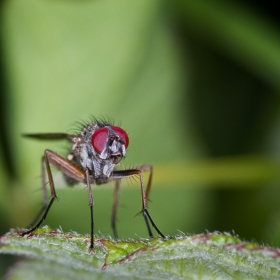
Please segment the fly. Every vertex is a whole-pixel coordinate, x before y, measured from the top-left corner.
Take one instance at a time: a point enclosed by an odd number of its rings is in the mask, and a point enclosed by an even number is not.
[[[50,150],[46,149],[42,158],[42,179],[43,201],[43,207],[36,217],[40,220],[36,224],[28,230],[18,233],[22,236],[33,233],[41,225],[46,218],[53,203],[57,197],[50,165],[53,166],[62,172],[68,185],[72,185],[79,182],[85,183],[87,186],[90,211],[91,231],[89,253],[94,252],[94,223],[93,208],[94,202],[92,194],[91,184],[104,184],[110,181],[115,181],[115,187],[112,216],[111,217],[111,224],[114,236],[117,237],[116,220],[120,183],[121,179],[135,176],[139,177],[140,181],[142,204],[142,212],[148,231],[149,236],[153,238],[150,224],[163,239],[165,237],[153,221],[148,211],[147,206],[150,193],[153,171],[153,166],[146,165],[133,169],[114,171],[115,166],[119,163],[126,154],[126,150],[129,144],[129,139],[127,133],[120,127],[111,125],[109,122],[96,120],[84,126],[79,134],[74,135],[63,133],[50,133],[28,134],[23,135],[26,137],[44,140],[53,140],[66,139],[73,143],[71,152],[68,154],[67,159]],[[145,190],[142,172],[149,172],[149,177],[146,190]],[[51,198],[49,202],[47,198],[46,179],[46,174],[49,182],[51,193]]]

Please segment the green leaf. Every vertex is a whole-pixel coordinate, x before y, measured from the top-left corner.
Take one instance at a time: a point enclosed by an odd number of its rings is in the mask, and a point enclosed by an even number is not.
[[[97,237],[95,239],[95,245],[96,253],[88,254],[89,236],[52,230],[46,226],[28,237],[20,237],[14,229],[0,238],[0,253],[4,253],[25,256],[31,260],[22,261],[12,268],[9,273],[10,279],[59,279],[63,278],[72,279],[85,279],[93,276],[99,279],[191,279],[197,278],[216,279],[280,279],[280,250],[242,241],[238,238],[226,233],[210,233],[190,236],[182,235],[166,240],[159,238],[148,240],[125,240],[119,241]]]

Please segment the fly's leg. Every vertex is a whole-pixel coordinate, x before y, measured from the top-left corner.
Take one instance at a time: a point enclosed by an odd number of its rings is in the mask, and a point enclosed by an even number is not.
[[[95,253],[94,244],[94,220],[93,209],[94,203],[93,199],[92,192],[89,175],[89,172],[88,167],[85,172],[87,186],[88,190],[88,194],[90,210],[91,226],[91,233],[90,238],[91,236],[90,242],[90,246],[88,252],[91,253]]]
[[[48,150],[45,150],[44,155],[42,159],[42,178],[44,201],[45,204],[39,214],[44,213],[41,219],[30,229],[26,231],[20,232],[18,233],[22,236],[29,234],[39,228],[42,223],[46,218],[51,207],[54,201],[57,197],[54,184],[52,173],[50,168],[50,164],[52,165],[62,172],[78,181],[83,182],[85,181],[85,176],[84,172],[74,165],[67,160],[58,155],[52,151]],[[46,169],[49,182],[51,193],[51,198],[48,204],[47,203],[46,186],[46,182],[45,171]]]
[[[119,171],[114,171],[111,176],[112,179],[118,179],[127,178],[133,176],[139,176],[140,180],[141,193],[142,201],[142,213],[147,226],[148,232],[150,237],[153,237],[149,224],[149,221],[153,227],[156,231],[162,238],[166,238],[158,228],[152,219],[148,211],[147,207],[147,203],[146,192],[149,195],[151,187],[151,177],[152,171],[150,174],[150,187],[148,182],[148,186],[146,191],[145,191],[144,185],[142,172],[141,168],[145,170],[142,170],[145,171],[149,168],[143,167],[138,168],[140,169],[134,169]]]
[[[152,181],[153,173],[153,167],[150,165],[143,165],[145,166],[141,166],[137,168],[139,170],[143,172],[149,171],[147,172],[149,172],[149,176],[147,185],[145,193],[146,197],[146,203],[148,204],[150,193]]]
[[[147,171],[149,172],[149,176],[147,185],[145,193],[146,199],[146,209],[148,206],[149,198],[151,187],[153,172],[153,167],[150,165],[145,165],[143,166],[137,168],[137,169],[143,172]],[[150,237],[153,238],[153,236],[147,216],[148,215],[143,215],[148,231]],[[140,179],[141,181],[141,178]],[[149,213],[148,214],[149,216]]]
[[[42,159],[42,180],[43,196],[43,200],[44,206],[43,207],[37,216],[34,221],[36,221],[42,213],[43,211],[44,213],[44,214],[37,224],[34,226],[29,230],[24,232],[20,232],[20,235],[23,236],[31,233],[37,229],[38,228],[39,228],[42,223],[46,218],[49,211],[53,203],[55,198],[57,197],[56,194],[52,175],[46,150],[45,153]],[[49,203],[47,205],[47,201],[45,200],[46,194],[46,187],[45,172],[45,168],[46,168],[48,176],[51,192],[51,199]]]
[[[34,219],[31,223],[29,227],[33,227],[39,219],[41,216],[45,211],[48,205],[48,200],[47,193],[45,171],[45,157],[43,156],[41,161],[41,165],[42,183],[43,201],[43,205],[41,209]]]
[[[114,237],[116,238],[118,237],[116,227],[116,222],[117,212],[119,197],[120,184],[120,180],[118,178],[115,182],[114,200],[113,205],[111,220],[111,225],[113,232]]]

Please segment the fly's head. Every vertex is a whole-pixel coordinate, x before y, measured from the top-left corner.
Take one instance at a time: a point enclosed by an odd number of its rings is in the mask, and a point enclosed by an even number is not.
[[[121,127],[113,126],[107,123],[94,122],[86,126],[83,130],[80,135],[80,142],[75,144],[73,148],[74,150],[78,151],[81,164],[83,168],[89,168],[93,174],[95,178],[102,177],[109,177],[111,174],[116,164],[118,164],[125,155],[129,143],[129,139],[127,134]]]
[[[124,130],[119,127],[115,126],[105,126],[105,127],[97,129],[92,136],[91,142],[92,146],[96,153],[96,156],[103,160],[108,160],[114,164],[118,164],[125,155],[129,142],[128,136]]]

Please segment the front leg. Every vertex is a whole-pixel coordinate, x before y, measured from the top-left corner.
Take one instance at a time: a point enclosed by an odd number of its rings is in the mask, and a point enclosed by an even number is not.
[[[114,238],[117,238],[118,236],[116,226],[116,222],[117,212],[119,197],[120,183],[120,179],[116,179],[115,181],[115,185],[114,198],[112,212],[111,221],[111,225],[113,232]]]
[[[88,192],[89,202],[90,209],[91,227],[91,237],[89,251],[88,249],[89,254],[94,253],[95,253],[94,244],[94,219],[93,210],[94,202],[92,194],[91,183],[89,175],[89,170],[88,167],[85,171],[86,180]]]
[[[147,185],[145,193],[146,197],[147,203],[148,204],[151,187],[153,174],[153,166],[149,165],[142,165],[144,166],[137,167],[137,169],[142,171],[142,173],[147,171],[148,173],[149,171],[149,176]]]
[[[149,223],[150,222],[159,235],[163,238],[165,238],[165,237],[153,221],[148,211],[147,206],[147,201],[146,192],[149,196],[151,185],[151,177],[152,171],[150,174],[147,191],[145,192],[144,183],[143,181],[142,168],[144,172],[145,170],[146,172],[147,166],[143,166],[138,169],[131,169],[119,171],[114,171],[111,176],[111,179],[119,179],[126,178],[134,176],[139,176],[140,180],[141,193],[142,199],[142,211],[144,219],[145,220],[149,235],[152,239],[153,236]]]

